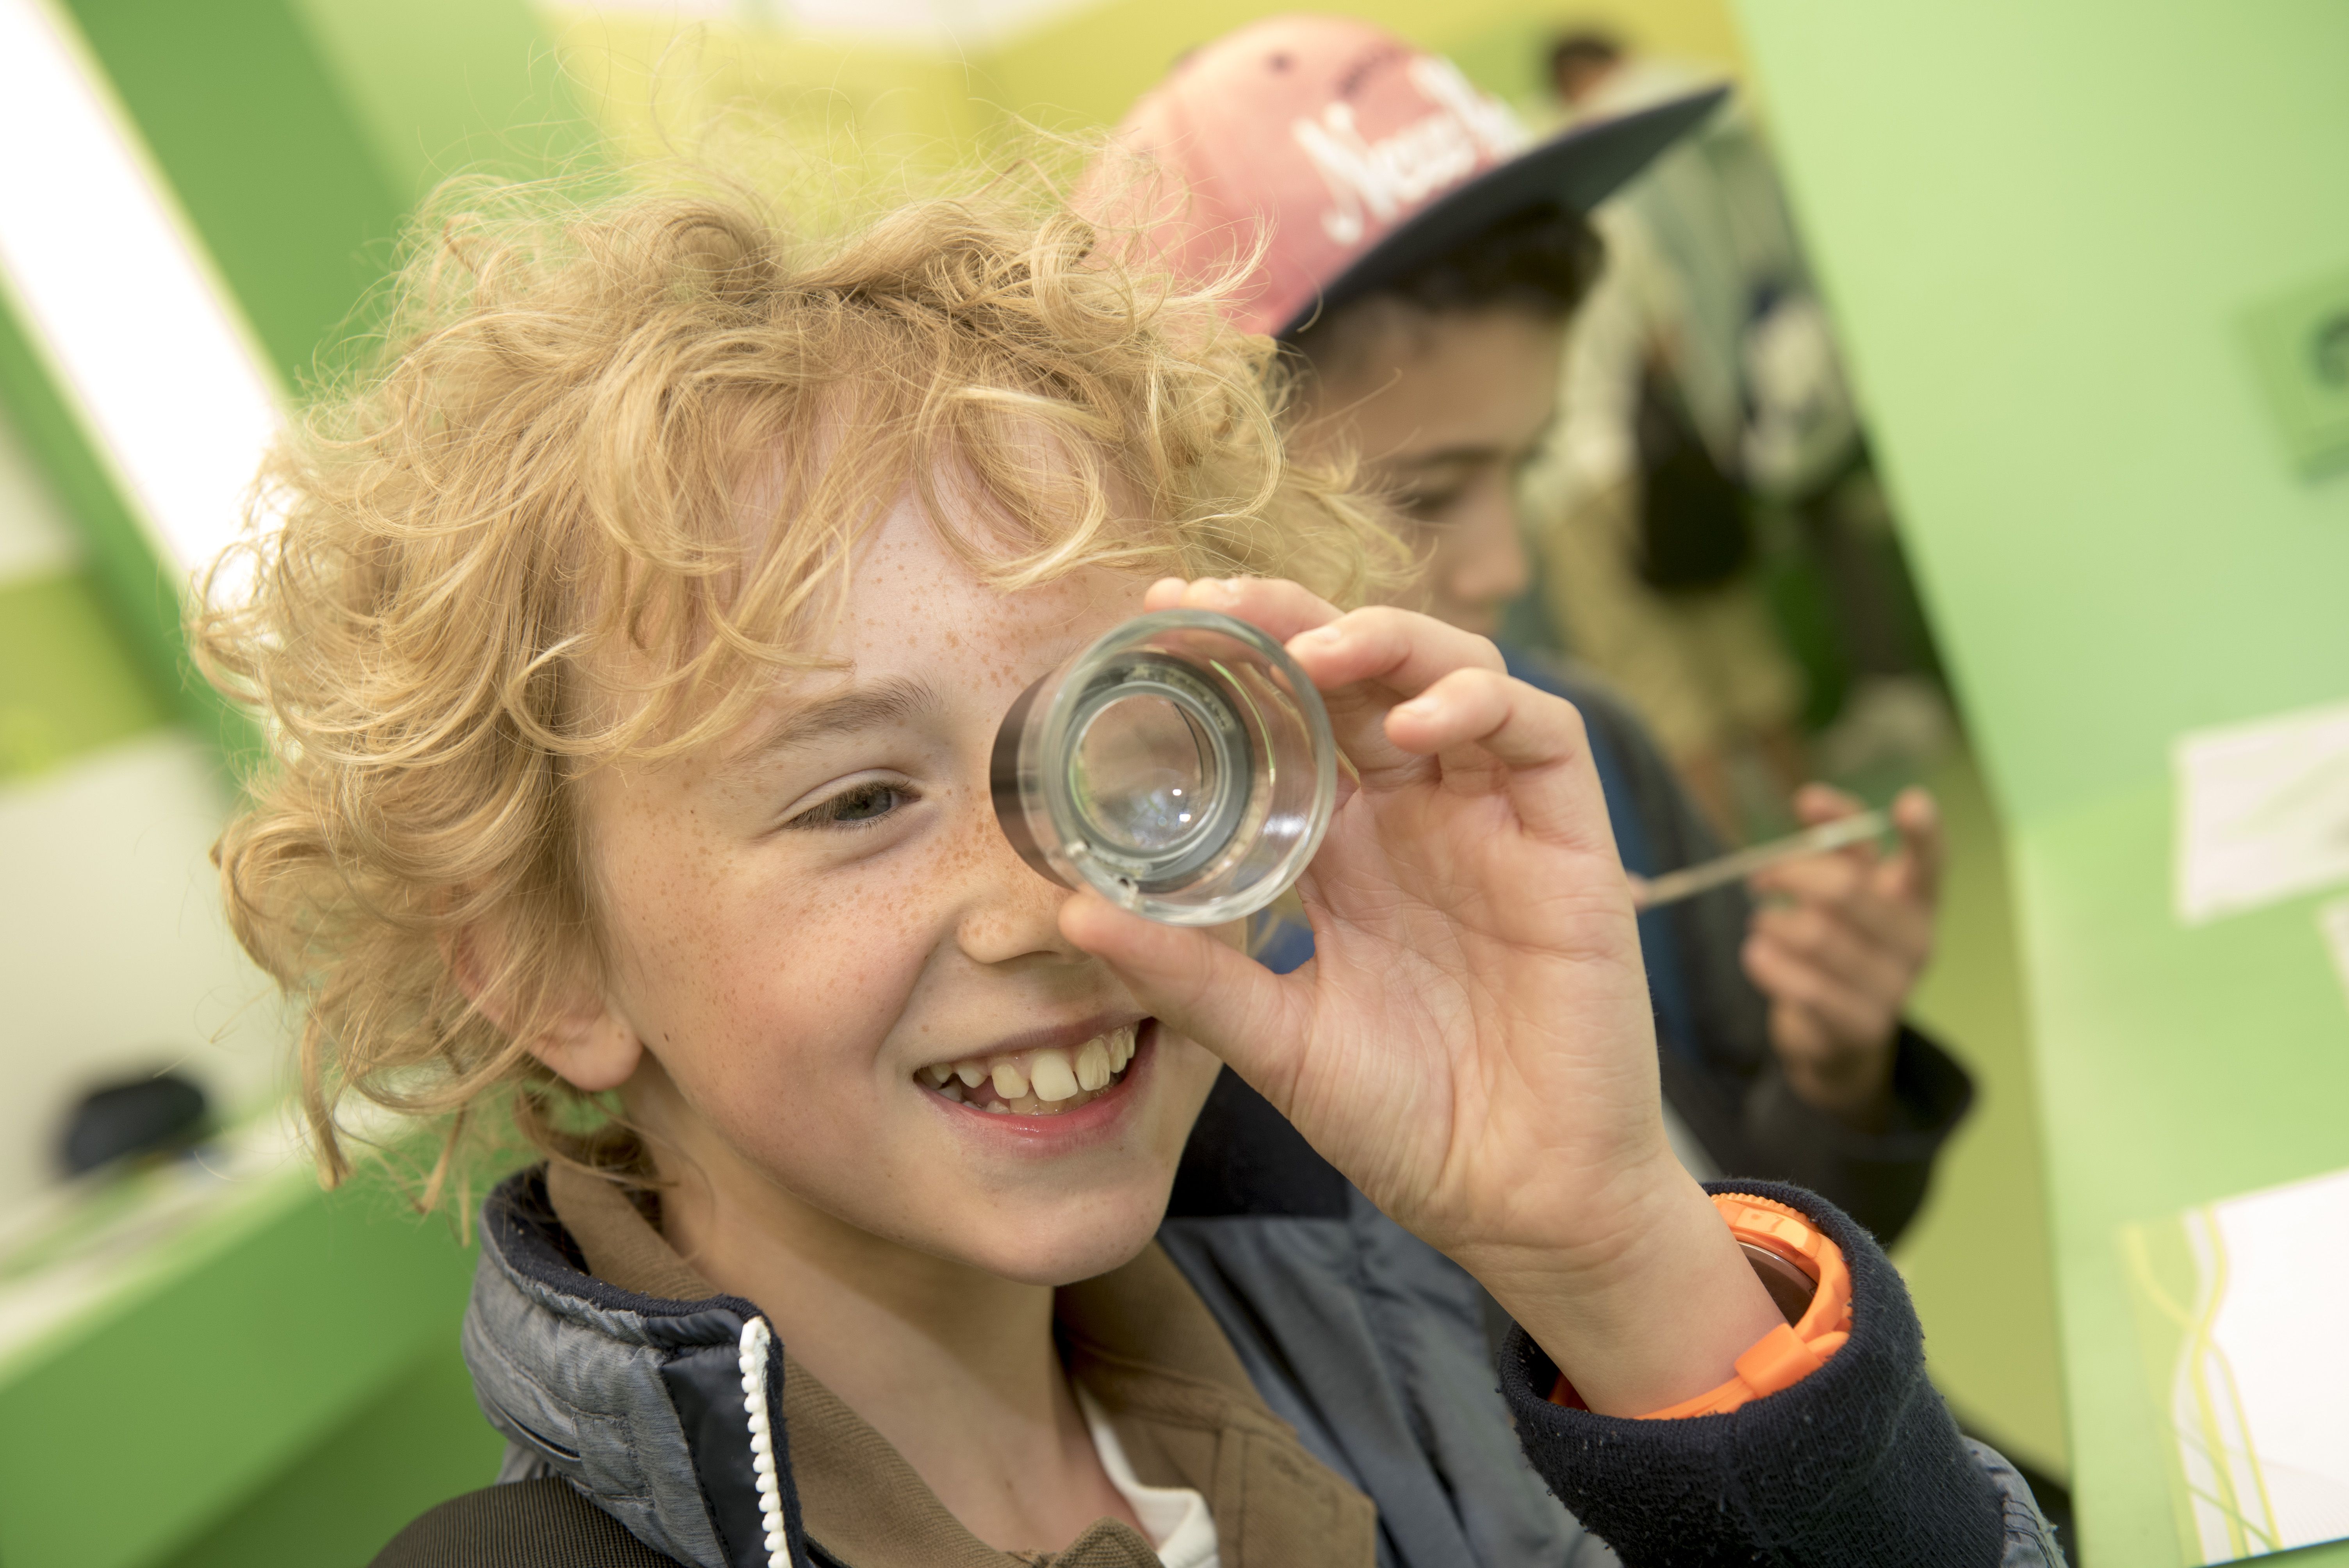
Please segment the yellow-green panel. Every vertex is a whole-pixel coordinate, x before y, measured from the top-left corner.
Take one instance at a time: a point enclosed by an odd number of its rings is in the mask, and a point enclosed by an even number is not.
[[[81,754],[159,727],[169,716],[155,689],[109,619],[94,584],[79,571],[0,583],[0,782],[44,771]]]
[[[986,70],[1007,108],[1050,124],[1087,127],[1112,123],[1185,53],[1252,20],[1296,8],[1239,0],[1210,0],[1177,7],[1146,0],[1114,0],[1018,38],[987,58]],[[1361,0],[1339,9],[1388,27],[1425,46],[1454,54],[1481,86],[1519,100],[1538,86],[1538,56],[1554,29],[1588,22],[1618,28],[1628,40],[1658,52],[1733,67],[1740,58],[1733,26],[1721,0],[1657,0],[1642,5],[1609,0],[1565,11],[1526,0],[1460,0],[1439,7],[1416,0]]]
[[[2148,1378],[2130,1298],[2123,1226],[2163,1220],[2183,1208],[2349,1164],[2342,1107],[2349,1104],[2349,1006],[2313,918],[2322,893],[2189,931],[2169,916],[2168,857],[2173,801],[2168,786],[2158,784],[2014,830],[2013,841],[2042,1098],[2049,1132],[2046,1158],[2075,1497],[2093,1563],[2161,1568],[2180,1559],[2168,1485],[2166,1405]],[[2308,1552],[2308,1563],[2349,1564],[2347,1544]]]
[[[1174,8],[1143,0],[1112,0],[987,46],[957,51],[797,32],[761,22],[697,21],[555,5],[544,13],[572,88],[631,159],[696,147],[698,134],[723,108],[740,106],[786,125],[809,142],[938,165],[987,150],[1026,121],[1079,133],[1112,123],[1185,51],[1283,6],[1237,0]],[[1441,9],[1393,0],[1372,0],[1348,9],[1455,57],[1475,79],[1514,102],[1540,98],[1548,42],[1566,22],[1538,0],[1482,0]],[[1723,0],[1595,0],[1566,21],[1611,29],[1633,46],[1736,73],[1743,67],[1735,30]],[[308,0],[315,6],[351,0]]]
[[[656,15],[559,8],[549,11],[547,23],[567,78],[625,160],[654,160],[704,151],[714,131],[721,150],[730,117],[742,116],[762,129],[780,125],[803,149],[827,150],[853,165],[869,158],[885,170],[893,159],[918,166],[951,164],[988,145],[1001,120],[976,67],[925,50],[799,35],[760,25],[684,24]]]

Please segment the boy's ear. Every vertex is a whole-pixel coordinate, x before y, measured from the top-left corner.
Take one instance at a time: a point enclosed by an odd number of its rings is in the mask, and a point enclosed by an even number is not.
[[[642,1043],[633,1027],[613,1009],[600,987],[584,987],[550,1018],[542,1020],[533,1035],[520,1041],[527,1051],[572,1086],[590,1094],[617,1088],[631,1077],[644,1056]],[[501,1027],[512,1034],[512,1001],[488,980],[495,966],[483,960],[496,940],[490,933],[471,928],[447,939],[443,949],[459,986],[480,1011]]]
[[[523,1043],[532,1055],[576,1088],[591,1094],[618,1088],[631,1078],[644,1056],[642,1044],[635,1031],[599,997],[585,1008],[566,1012]]]

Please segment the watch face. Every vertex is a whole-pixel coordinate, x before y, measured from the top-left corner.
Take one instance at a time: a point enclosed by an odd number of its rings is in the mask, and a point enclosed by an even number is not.
[[[1766,1248],[1740,1240],[1741,1249],[1789,1325],[1798,1323],[1812,1303],[1817,1289],[1816,1282],[1794,1263]]]

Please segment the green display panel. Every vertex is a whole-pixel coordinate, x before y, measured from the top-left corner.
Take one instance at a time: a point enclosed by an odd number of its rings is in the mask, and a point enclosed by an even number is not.
[[[2349,1165],[2349,1013],[2304,897],[2191,929],[2172,915],[2170,746],[2179,732],[2349,696],[2349,474],[2315,465],[2282,428],[2260,331],[2349,268],[2349,203],[2339,199],[2349,116],[2337,63],[2349,56],[2349,9],[2314,0],[2251,6],[1976,0],[1888,6],[1850,0],[1739,0],[1798,214],[1839,321],[1930,610],[2009,829],[2041,1099],[2073,1475],[2087,1561],[2132,1568],[2180,1562],[2160,1408],[2147,1386],[2126,1291],[2120,1227],[2243,1191]],[[2330,1546],[2294,1560],[2349,1563],[2349,1547]]]
[[[328,1198],[299,1164],[216,1206],[219,1212],[122,1265],[124,1281],[41,1342],[16,1346],[0,1369],[0,1563],[10,1568],[146,1568],[220,1541],[250,1542],[249,1567],[364,1563],[399,1523],[438,1499],[492,1480],[500,1444],[474,1410],[446,1394],[472,1259],[444,1222],[420,1222],[378,1186]],[[394,1465],[353,1421],[372,1409],[417,1446]],[[315,1522],[307,1541],[287,1540],[305,1500],[343,1499],[354,1519]]]

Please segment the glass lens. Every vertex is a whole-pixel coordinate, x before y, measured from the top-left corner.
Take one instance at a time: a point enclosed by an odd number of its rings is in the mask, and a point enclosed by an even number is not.
[[[1092,887],[1118,904],[1156,920],[1199,926],[1237,920],[1265,907],[1306,868],[1334,810],[1336,749],[1319,695],[1278,644],[1250,624],[1208,612],[1183,610],[1147,614],[1114,629],[1024,692],[1003,718],[989,763],[989,791],[1005,837],[1030,865],[1067,887]]]
[[[1110,846],[1131,854],[1158,856],[1179,849],[1204,827],[1216,786],[1212,752],[1191,717],[1175,703],[1157,695],[1137,695],[1112,701],[1094,713],[1075,747],[1070,779],[1077,808]]]

